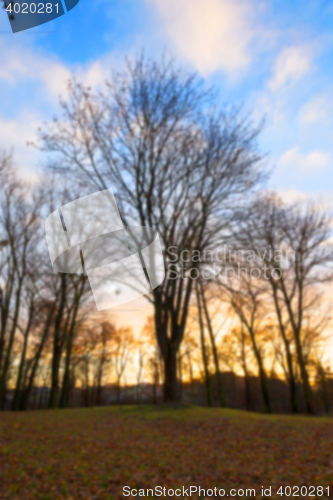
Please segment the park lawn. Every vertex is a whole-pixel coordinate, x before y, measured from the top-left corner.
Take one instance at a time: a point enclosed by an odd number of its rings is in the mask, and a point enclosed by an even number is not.
[[[152,488],[157,485],[169,488],[200,486],[204,488],[224,488],[227,494],[231,488],[256,488],[256,498],[260,498],[261,486],[272,486],[272,498],[287,498],[276,495],[278,487],[287,485],[330,486],[330,496],[333,496],[333,419],[262,415],[230,410],[196,408],[164,409],[149,407],[105,407],[85,409],[40,411],[21,413],[0,413],[0,499],[49,500],[131,498],[122,496],[122,487],[127,485],[133,488]]]

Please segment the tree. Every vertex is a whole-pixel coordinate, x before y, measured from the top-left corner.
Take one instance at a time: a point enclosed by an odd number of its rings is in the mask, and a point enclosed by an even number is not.
[[[130,351],[131,347],[134,342],[132,330],[129,328],[120,328],[115,331],[113,338],[113,348],[111,357],[116,376],[117,400],[118,404],[120,402],[121,392],[121,382],[127,365],[130,358]]]
[[[28,191],[17,179],[10,155],[0,159],[1,192],[0,229],[0,270],[1,274],[0,295],[1,320],[0,339],[0,406],[4,409],[7,383],[12,353],[19,322],[25,283],[30,273],[31,277],[35,271],[34,261],[34,250],[38,249],[40,242],[40,211],[43,199],[43,193],[40,189],[30,193],[32,198],[28,202],[27,195]],[[28,329],[25,334],[27,338],[31,326],[28,319]]]
[[[259,378],[266,413],[272,413],[271,399],[268,384],[268,379],[265,366],[264,357],[259,340],[265,328],[264,322],[266,318],[266,312],[263,297],[264,289],[256,284],[256,283],[248,273],[240,273],[239,279],[232,278],[225,283],[221,283],[221,285],[228,295],[231,306],[238,318],[240,323],[240,328],[246,330],[250,338],[254,355],[258,368]]]
[[[205,289],[201,279],[198,287],[204,313],[206,324],[208,330],[211,346],[213,357],[215,372],[215,376],[217,381],[218,395],[218,399],[220,407],[225,407],[226,405],[224,389],[222,376],[221,372],[217,346],[210,312],[209,311],[207,300],[207,291],[205,294]]]
[[[69,403],[70,369],[71,356],[74,337],[77,329],[77,323],[79,308],[84,294],[87,289],[87,278],[84,274],[76,278],[72,278],[73,297],[69,308],[68,315],[69,321],[66,321],[66,326],[63,333],[62,341],[60,345],[60,353],[66,343],[65,362],[61,393],[59,403],[59,407],[67,407]],[[58,372],[59,370],[60,362],[59,360],[58,367]]]
[[[245,330],[244,325],[242,325],[233,328],[230,333],[223,338],[222,356],[226,363],[231,369],[233,371],[235,365],[239,365],[244,374],[245,394],[245,408],[249,411],[254,411],[254,405],[250,382],[250,374],[251,354],[253,353],[250,335]]]
[[[154,316],[149,316],[146,321],[146,323],[143,328],[140,337],[147,340],[148,344],[150,345],[148,362],[147,366],[152,384],[152,399],[154,404],[157,404],[158,388],[160,383],[162,370],[161,369],[161,356],[160,352],[159,347],[156,341],[155,329]]]
[[[209,368],[209,360],[206,343],[204,325],[203,321],[202,312],[201,297],[198,284],[196,280],[196,293],[197,301],[198,315],[200,335],[200,340],[202,356],[202,360],[204,371],[204,377],[206,389],[207,405],[211,407],[213,404],[212,393],[211,380],[211,376]]]
[[[103,380],[105,373],[105,369],[110,361],[111,344],[114,336],[115,330],[114,325],[107,321],[103,321],[100,327],[100,331],[98,335],[96,350],[97,348],[96,356],[97,360],[96,375],[96,404],[101,406],[102,402],[102,394]]]
[[[75,338],[75,343],[73,346],[73,357],[72,361],[73,365],[72,369],[74,372],[74,367],[81,384],[82,394],[82,404],[87,407],[90,406],[93,399],[91,391],[92,384],[94,380],[93,371],[96,352],[96,348],[98,348],[99,339],[95,329],[88,325],[84,325],[79,331]]]
[[[18,325],[20,330],[23,335],[23,344],[21,349],[21,353],[17,375],[16,383],[12,407],[13,410],[18,410],[20,406],[20,401],[22,385],[28,345],[29,336],[35,320],[37,301],[37,296],[35,284],[32,280],[30,287],[28,286],[26,291],[27,295],[26,299],[28,308],[28,315],[25,327],[23,329]]]
[[[138,224],[158,230],[165,252],[173,246],[178,254],[185,250],[202,252],[226,231],[235,212],[235,207],[241,203],[241,195],[250,191],[262,177],[262,165],[256,141],[259,130],[239,109],[225,107],[219,111],[215,94],[204,88],[203,83],[197,76],[178,69],[172,61],[163,60],[159,62],[147,60],[143,56],[128,65],[125,73],[115,75],[101,94],[97,94],[80,84],[70,83],[70,99],[62,104],[63,120],[56,120],[40,132],[43,150],[55,153],[51,168],[69,180],[96,189],[114,188],[124,225]],[[177,377],[177,354],[184,335],[193,285],[192,279],[183,279],[181,270],[174,264],[173,273],[168,272],[163,284],[150,292],[149,299],[153,303],[156,336],[164,363],[164,402],[179,401]]]
[[[239,227],[238,240],[243,247],[252,250],[257,257],[255,261],[260,268],[265,281],[270,287],[270,294],[275,310],[281,335],[284,343],[288,369],[288,379],[290,387],[292,410],[297,412],[298,406],[296,396],[296,385],[292,354],[292,346],[288,332],[288,328],[291,332],[302,382],[307,411],[311,414],[315,412],[311,385],[305,359],[303,341],[305,330],[307,313],[312,309],[317,295],[316,287],[332,280],[332,248],[329,242],[331,232],[329,215],[315,207],[296,204],[286,205],[274,195],[266,195],[255,200],[245,221]],[[318,321],[317,316],[312,314],[312,320]]]
[[[42,328],[37,328],[34,332],[35,342],[35,346],[30,348],[34,351],[27,361],[23,378],[20,398],[19,409],[25,411],[28,407],[29,400],[36,378],[36,377],[45,346],[48,341],[57,302],[57,296],[52,300],[45,301],[39,315],[36,319],[36,324]]]

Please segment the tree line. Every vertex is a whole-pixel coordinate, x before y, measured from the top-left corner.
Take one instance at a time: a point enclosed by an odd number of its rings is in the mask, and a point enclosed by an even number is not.
[[[330,329],[329,294],[332,275],[331,218],[328,212],[308,203],[285,203],[275,194],[264,190],[268,175],[267,160],[260,152],[258,141],[262,125],[254,123],[241,107],[220,104],[220,97],[195,74],[190,74],[168,59],[156,61],[140,56],[97,91],[73,80],[69,83],[68,98],[60,103],[61,115],[40,128],[38,148],[48,154],[43,175],[32,187],[20,181],[10,155],[3,153],[0,163],[1,186],[0,243],[0,402],[1,408],[26,409],[36,387],[44,386],[48,408],[69,406],[74,389],[80,385],[86,404],[101,404],[103,388],[111,372],[116,389],[116,400],[120,401],[126,370],[135,373],[138,397],[144,373],[148,371],[155,397],[162,384],[164,403],[178,403],[184,398],[183,381],[203,380],[207,405],[233,406],[226,396],[226,371],[243,377],[247,409],[252,409],[251,380],[256,376],[265,411],[275,411],[271,379],[284,380],[288,388],[288,411],[317,413],[319,393],[326,411],[330,411],[331,383],[327,350]],[[165,256],[166,276],[164,282],[147,296],[153,312],[142,332],[135,332],[100,318],[92,308],[90,287],[86,276],[54,273],[47,254],[43,224],[46,216],[59,206],[82,195],[109,187],[113,188],[124,225],[150,226],[158,231]],[[191,259],[190,268],[182,256],[195,254],[211,257]],[[221,248],[229,248],[221,260]]]

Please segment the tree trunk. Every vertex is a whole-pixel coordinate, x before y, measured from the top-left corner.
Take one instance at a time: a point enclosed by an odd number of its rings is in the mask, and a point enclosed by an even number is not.
[[[252,329],[250,327],[249,331],[252,342],[254,353],[257,361],[259,372],[259,376],[262,393],[265,409],[265,413],[272,413],[271,403],[270,398],[267,381],[267,377],[264,368],[261,355],[256,342],[255,335]]]
[[[191,399],[192,404],[193,404],[195,392],[195,388],[192,363],[191,355],[188,348],[187,349],[186,354],[188,361],[190,378],[191,382],[191,391],[192,395]]]
[[[164,378],[163,395],[163,399],[164,403],[176,403],[180,401],[180,397],[177,376],[177,350],[168,344],[166,355],[163,356],[164,366]]]
[[[273,294],[275,307],[278,319],[279,327],[283,340],[285,347],[287,361],[288,371],[288,381],[290,392],[290,399],[291,409],[293,413],[299,413],[299,408],[297,396],[297,388],[295,376],[294,372],[292,356],[290,348],[290,343],[287,337],[282,319],[281,311],[278,300],[276,284],[272,280],[271,285],[273,289]]]
[[[21,302],[21,295],[23,280],[23,278],[20,278],[18,284],[17,293],[16,291],[15,307],[13,321],[11,327],[7,349],[5,355],[1,373],[0,378],[0,408],[4,410],[6,395],[5,397],[6,390],[7,378],[10,365],[11,355],[14,342],[15,335],[20,308]]]
[[[313,396],[310,384],[309,379],[304,360],[301,342],[299,337],[299,333],[296,334],[296,347],[298,362],[300,369],[303,386],[303,388],[305,399],[307,411],[310,414],[315,414],[315,411],[313,401]]]
[[[161,294],[156,288],[154,291],[155,325],[157,341],[164,365],[163,398],[164,403],[176,403],[180,402],[180,396],[177,378],[177,354],[183,338],[186,324],[193,282],[190,278],[184,291],[184,280],[180,278],[177,293],[174,289],[170,289],[170,296],[169,294],[163,303]],[[169,338],[169,330],[171,330],[171,335]]]
[[[222,376],[219,365],[219,359],[216,344],[215,338],[210,318],[208,310],[205,296],[203,288],[202,283],[200,283],[200,288],[203,307],[209,334],[213,355],[215,370],[215,375],[217,380],[218,394],[218,398],[220,407],[226,407],[225,394]]]
[[[201,347],[203,363],[204,368],[205,380],[207,400],[207,405],[211,408],[213,405],[210,375],[208,365],[208,360],[206,350],[205,340],[204,333],[204,327],[203,323],[199,291],[196,285],[196,290],[198,310],[199,323],[200,333]]]
[[[303,352],[301,340],[303,305],[303,284],[301,279],[298,283],[298,291],[299,295],[298,302],[298,319],[296,322],[290,299],[288,296],[285,285],[283,280],[281,278],[281,287],[284,298],[286,304],[295,341],[298,365],[300,370],[307,412],[310,414],[315,414],[315,410],[313,402],[313,396],[308,374],[304,360]]]
[[[180,353],[178,351],[178,370],[179,388],[180,399],[182,402],[183,396],[183,391],[182,374],[182,357]]]
[[[248,371],[247,361],[246,357],[245,340],[244,331],[242,327],[241,340],[241,362],[244,373],[245,389],[245,404],[247,411],[253,411],[254,409],[252,402],[252,396],[251,392],[250,379]]]
[[[50,310],[48,314],[44,329],[41,340],[36,353],[33,361],[28,383],[27,386],[24,383],[24,388],[21,394],[20,402],[19,406],[21,410],[26,410],[27,408],[30,395],[32,389],[40,358],[45,344],[47,339],[51,324],[55,308],[56,300]],[[27,372],[26,375],[27,378]]]
[[[67,282],[67,274],[61,274],[61,296],[58,310],[55,321],[54,333],[53,350],[52,364],[51,381],[51,386],[49,399],[48,406],[50,408],[56,408],[57,404],[58,397],[59,375],[59,369],[61,357],[61,340],[60,336],[61,329],[61,325],[66,302]]]
[[[5,335],[9,314],[10,305],[12,296],[15,278],[15,272],[10,273],[9,283],[7,283],[5,292],[5,294],[1,288],[1,296],[0,294],[1,302],[1,318],[0,341],[0,374],[2,371],[2,365],[4,353],[5,345]]]
[[[35,305],[31,304],[29,310],[29,314],[28,321],[24,335],[24,341],[18,371],[15,391],[13,400],[12,409],[15,411],[19,409],[20,398],[22,385],[23,372],[25,363],[27,347],[29,334],[33,318],[34,310],[34,306]]]
[[[83,276],[79,290],[80,291],[75,290],[72,318],[67,340],[66,350],[65,367],[59,405],[60,408],[68,407],[69,401],[70,377],[70,365],[72,349],[74,335],[75,331],[76,321],[77,314],[85,283],[85,279]]]

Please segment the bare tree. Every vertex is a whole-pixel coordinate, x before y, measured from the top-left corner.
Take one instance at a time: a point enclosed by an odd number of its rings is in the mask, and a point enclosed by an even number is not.
[[[174,63],[164,59],[160,62],[148,61],[142,56],[129,65],[125,74],[116,75],[101,94],[96,94],[79,84],[71,83],[69,101],[62,103],[63,120],[57,120],[41,131],[42,148],[53,153],[52,168],[77,183],[97,189],[114,188],[123,220],[126,225],[134,223],[158,229],[165,250],[175,246],[178,253],[185,249],[202,251],[226,230],[243,193],[248,193],[262,176],[262,166],[257,148],[256,139],[259,131],[239,109],[225,107],[221,111],[217,110],[215,95],[211,90],[207,91],[198,77],[177,69]],[[163,284],[153,290],[149,297],[154,306],[155,330],[164,365],[164,401],[175,401],[179,399],[177,377],[177,354],[184,335],[192,289],[192,279],[184,280],[178,268],[171,277],[169,272]]]
[[[18,327],[23,335],[23,341],[18,369],[15,389],[13,401],[12,406],[13,410],[18,410],[20,406],[20,399],[25,365],[26,361],[26,355],[27,353],[29,336],[35,320],[36,310],[37,306],[36,293],[35,283],[32,282],[29,288],[29,285],[26,290],[27,294],[26,298],[28,309],[28,315],[25,327],[23,329],[19,324]]]
[[[221,373],[218,352],[215,335],[212,322],[211,314],[209,311],[207,300],[207,290],[205,294],[205,288],[201,279],[199,282],[199,290],[200,296],[205,318],[206,325],[209,335],[213,357],[215,371],[215,375],[217,383],[218,393],[218,399],[220,407],[225,407],[226,405],[222,374]]]
[[[42,191],[31,192],[31,200],[27,199],[27,191],[17,179],[10,158],[5,157],[1,162],[0,173],[2,177],[1,194],[0,229],[1,235],[0,262],[1,279],[0,288],[1,310],[0,351],[0,405],[4,409],[7,382],[15,338],[18,328],[25,282],[30,273],[33,273],[31,258],[34,254],[34,250],[40,245],[40,221],[39,216],[42,199]],[[26,334],[27,336],[30,329],[30,325]]]
[[[32,351],[26,362],[24,372],[20,397],[19,410],[26,410],[28,407],[29,399],[34,385],[42,357],[48,340],[54,317],[55,310],[57,302],[57,296],[54,300],[48,301],[44,301],[43,307],[35,320],[36,324],[33,334],[34,340],[33,345],[29,347]]]
[[[100,333],[98,335],[96,350],[97,365],[96,370],[96,404],[101,406],[102,402],[102,390],[104,377],[107,365],[112,361],[110,356],[112,348],[112,342],[115,331],[114,325],[107,321],[103,321],[101,325]]]
[[[253,352],[251,339],[249,334],[241,323],[239,326],[232,328],[231,332],[225,335],[222,340],[222,344],[220,350],[220,356],[233,373],[239,368],[243,371],[245,390],[245,408],[249,411],[255,411],[250,381],[251,377],[251,366],[255,366],[255,362],[253,359]]]
[[[268,195],[255,201],[248,215],[247,220],[242,223],[238,236],[240,242],[246,247],[251,249],[257,255],[256,264],[261,266],[265,280],[271,286],[271,294],[286,352],[289,384],[293,411],[297,411],[296,386],[294,368],[292,360],[292,345],[286,330],[291,330],[302,381],[307,410],[310,414],[315,412],[312,390],[306,365],[302,343],[306,311],[312,308],[317,286],[331,280],[332,249],[329,240],[331,233],[329,216],[314,207],[296,204],[290,205],[284,205],[276,196]]]
[[[205,336],[205,332],[202,314],[201,298],[198,283],[196,280],[196,291],[197,301],[198,315],[200,335],[200,339],[202,356],[202,360],[204,372],[204,377],[206,389],[207,405],[211,407],[213,404],[212,391],[211,380],[211,376],[209,368],[209,360],[206,343]]]
[[[130,328],[119,328],[115,333],[113,339],[113,346],[112,357],[111,357],[116,376],[117,400],[118,404],[120,402],[121,392],[121,384],[124,373],[127,365],[130,358],[130,351],[134,340],[133,338],[133,334]]]
[[[79,308],[83,297],[87,289],[87,278],[84,274],[72,279],[72,298],[68,313],[70,317],[70,321],[65,323],[68,325],[63,334],[63,339],[61,343],[61,350],[65,343],[66,345],[64,372],[60,397],[59,404],[60,407],[67,407],[69,403],[70,368],[71,356],[73,341],[77,328]],[[60,362],[57,366],[59,371]]]

